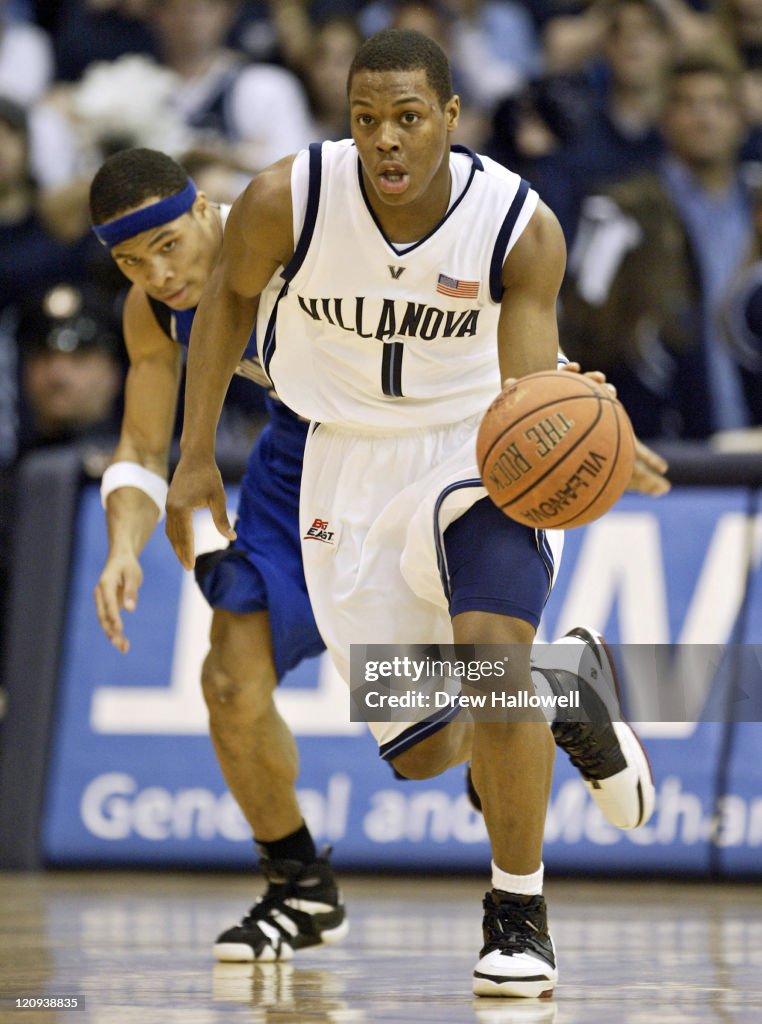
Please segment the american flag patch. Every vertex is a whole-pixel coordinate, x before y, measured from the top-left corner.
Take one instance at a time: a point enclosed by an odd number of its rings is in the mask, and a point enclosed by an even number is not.
[[[443,274],[439,274],[436,291],[441,294],[454,297],[472,299],[477,298],[480,286],[480,282],[458,280]]]

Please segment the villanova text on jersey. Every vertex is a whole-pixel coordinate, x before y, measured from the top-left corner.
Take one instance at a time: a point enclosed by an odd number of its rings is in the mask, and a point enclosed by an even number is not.
[[[430,341],[455,337],[462,338],[476,335],[481,311],[477,308],[465,310],[449,310],[421,302],[388,298],[368,300],[364,297],[346,298],[307,298],[297,295],[300,308],[313,320],[326,322],[345,331],[354,333],[364,338],[386,339],[407,337]]]

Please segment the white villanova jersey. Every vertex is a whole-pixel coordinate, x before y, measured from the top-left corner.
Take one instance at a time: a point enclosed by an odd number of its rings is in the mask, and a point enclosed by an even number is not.
[[[356,147],[350,140],[313,146],[296,157],[292,174],[296,247],[292,261],[272,279],[261,299],[257,326],[262,362],[283,402],[308,419],[383,432],[453,423],[484,412],[501,387],[496,343],[504,260],[536,208],[537,195],[519,176],[488,159],[455,147],[450,157],[453,197],[446,216],[429,234],[415,243],[396,244],[385,237],[364,193]]]

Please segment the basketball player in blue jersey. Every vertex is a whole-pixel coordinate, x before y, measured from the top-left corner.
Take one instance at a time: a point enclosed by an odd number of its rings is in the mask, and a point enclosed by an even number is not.
[[[324,650],[307,599],[299,549],[298,500],[306,425],[269,392],[266,401],[269,421],[251,453],[241,487],[237,538],[227,549],[199,559],[195,575],[213,610],[210,651],[203,665],[202,686],[209,712],[211,737],[226,782],[252,828],[269,888],[240,925],[220,935],[214,948],[218,959],[287,959],[295,949],[343,938],[348,925],[330,864],[318,854],[295,797],[298,757],[295,742],[271,698],[279,678],[300,661]],[[170,156],[138,148],[117,153],[103,164],[91,185],[91,213],[96,232],[132,285],[125,303],[123,331],[130,361],[120,441],[101,484],[109,537],[108,557],[94,593],[99,621],[109,639],[122,652],[129,650],[121,609],[134,610],[142,577],[138,557],[164,511],[169,455],[183,359],[196,304],[220,249],[227,208],[211,204]],[[264,379],[251,341],[237,371],[257,382]]]
[[[506,691],[514,694],[531,688],[530,649],[557,563],[561,539],[511,522],[486,498],[474,461],[475,431],[501,381],[557,366],[556,300],[565,264],[563,238],[556,219],[518,176],[469,152],[451,152],[449,139],[460,114],[446,57],[437,45],[417,32],[388,30],[366,41],[353,62],[348,81],[353,140],[324,144],[274,165],[255,178],[230,212],[221,253],[197,312],[190,349],[182,455],[167,498],[167,532],[183,565],[193,566],[192,509],[209,506],[219,529],[229,535],[224,493],[214,459],[214,433],[229,378],[243,352],[256,315],[263,366],[286,404],[312,421],[304,454],[300,522],[305,573],[318,627],[335,663],[347,679],[350,644],[512,644]],[[484,898],[484,942],[472,986],[478,995],[539,997],[552,993],[558,974],[543,896],[542,840],[554,757],[553,737],[545,721],[470,722],[443,713],[418,723],[372,723],[383,756],[406,778],[428,778],[468,759],[492,846],[492,888]],[[666,490],[662,464],[640,464],[635,485],[654,494]],[[628,765],[633,752],[615,744]]]

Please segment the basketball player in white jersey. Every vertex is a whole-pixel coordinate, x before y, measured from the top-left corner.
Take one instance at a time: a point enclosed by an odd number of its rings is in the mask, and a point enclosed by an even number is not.
[[[261,359],[282,400],[313,423],[305,451],[300,514],[305,572],[316,622],[332,658],[348,680],[350,644],[511,644],[506,692],[530,691],[530,648],[557,565],[562,539],[510,522],[485,496],[473,458],[477,424],[502,381],[557,366],[556,299],[565,265],[564,241],[555,217],[519,177],[469,152],[450,152],[449,138],[460,114],[445,55],[432,41],[416,32],[387,31],[374,36],[360,49],[350,70],[349,88],[353,141],[326,144],[280,162],[256,177],[230,214],[221,255],[198,309],[190,350],[182,457],[169,491],[167,532],[183,565],[193,566],[192,509],[208,506],[219,529],[229,536],[224,494],[214,460],[214,434],[226,388],[256,315]],[[492,888],[484,900],[484,943],[472,982],[476,994],[535,997],[551,994],[558,974],[542,891],[542,839],[555,751],[545,720],[465,722],[445,712],[416,723],[372,723],[382,753],[405,778],[428,778],[469,759],[492,846]],[[638,488],[657,494],[667,488],[658,459],[639,467]]]

